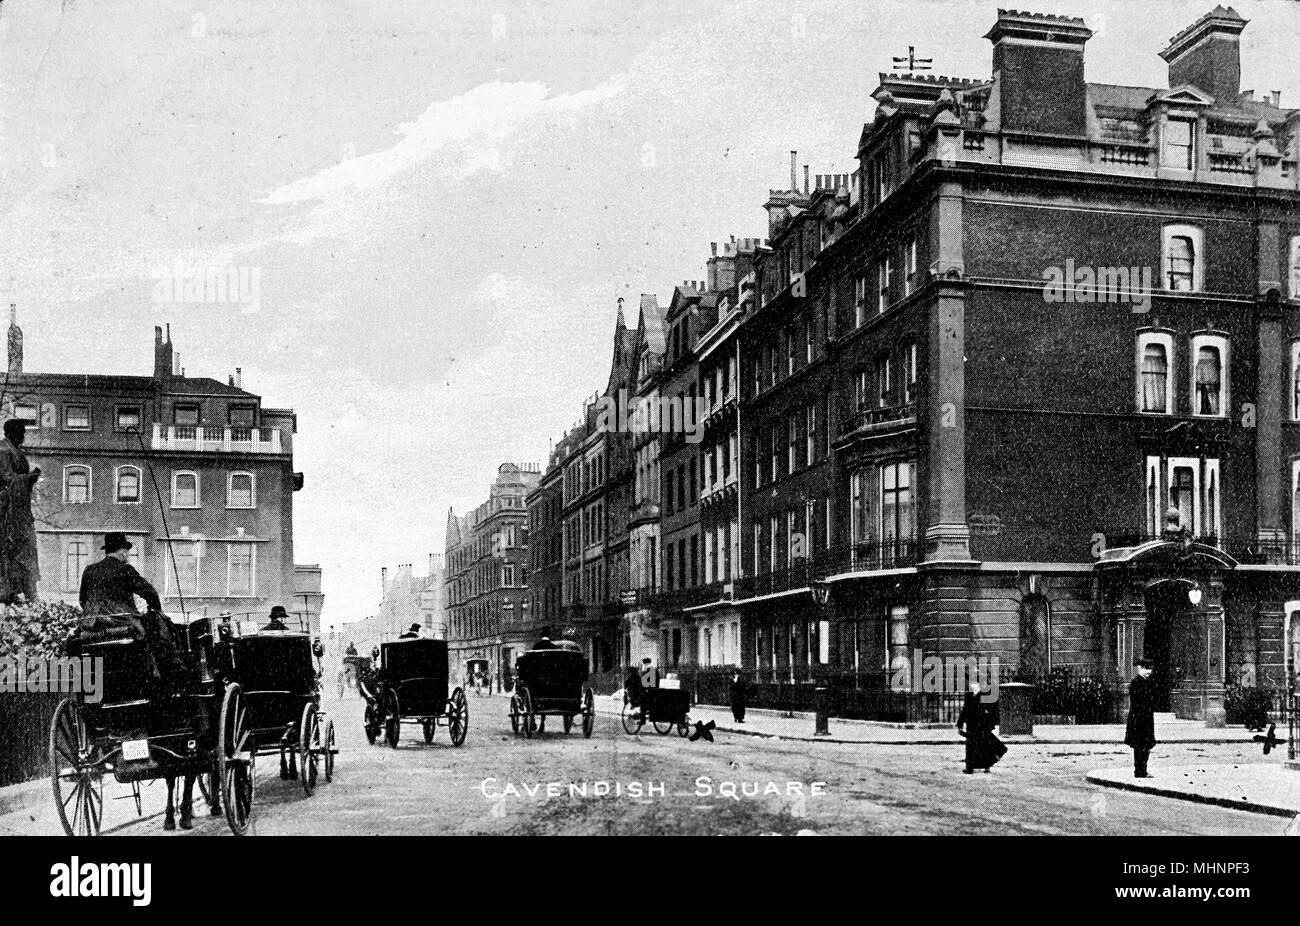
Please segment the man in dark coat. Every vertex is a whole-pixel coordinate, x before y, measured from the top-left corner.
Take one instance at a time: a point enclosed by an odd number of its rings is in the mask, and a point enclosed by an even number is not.
[[[737,668],[730,684],[730,704],[735,722],[744,723],[748,685],[742,672]]]
[[[400,635],[398,639],[419,639],[421,633],[422,625],[418,623],[412,623],[406,632]]]
[[[266,631],[286,631],[289,629],[285,621],[288,617],[287,610],[281,605],[277,605],[272,607],[270,614],[270,620],[262,629]]]
[[[981,694],[980,682],[972,681],[957,723],[958,733],[966,738],[964,774],[972,774],[977,767],[987,772],[1007,752],[1007,748],[994,733],[994,716],[989,704],[985,702]]]
[[[39,573],[37,543],[31,504],[32,488],[41,475],[40,467],[30,468],[27,459],[20,449],[25,442],[26,421],[12,418],[3,425],[4,440],[0,442],[0,580],[0,600],[9,603],[22,599],[29,602],[36,598]]]
[[[161,676],[170,680],[186,674],[187,669],[176,648],[170,622],[162,612],[161,600],[156,590],[128,563],[128,551],[134,547],[121,532],[108,532],[103,547],[105,558],[86,567],[81,578],[79,601],[85,617],[80,625],[85,630],[101,630],[116,627],[129,627],[144,640]],[[134,601],[137,596],[146,602],[147,610],[143,615],[138,610]]]
[[[1143,658],[1135,661],[1136,673],[1129,686],[1130,704],[1127,720],[1125,743],[1134,750],[1134,778],[1151,778],[1147,770],[1148,757],[1156,742],[1154,734],[1154,709],[1155,692],[1151,677],[1154,664],[1152,660]]]

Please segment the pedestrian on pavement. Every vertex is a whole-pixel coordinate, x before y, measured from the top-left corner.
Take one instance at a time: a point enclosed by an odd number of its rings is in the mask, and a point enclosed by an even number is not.
[[[730,687],[730,703],[735,723],[744,723],[748,685],[742,672],[738,669],[734,672]]]
[[[994,717],[992,711],[981,695],[982,688],[978,681],[971,681],[957,724],[958,733],[966,738],[964,774],[971,774],[978,767],[988,774],[991,767],[1007,752],[1007,748],[994,733]]]
[[[1130,706],[1126,724],[1125,744],[1134,750],[1134,778],[1151,778],[1147,766],[1150,753],[1156,743],[1154,732],[1155,692],[1151,677],[1155,662],[1145,657],[1134,661],[1136,673],[1130,684],[1129,695]]]

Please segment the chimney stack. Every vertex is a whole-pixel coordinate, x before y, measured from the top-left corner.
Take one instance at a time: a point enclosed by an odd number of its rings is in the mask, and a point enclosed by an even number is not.
[[[21,374],[23,370],[23,337],[21,329],[18,325],[16,315],[16,304],[10,304],[10,322],[8,330],[8,373],[13,374]]]
[[[797,150],[790,150],[790,188],[793,192],[798,190],[797,167]]]
[[[1170,88],[1191,84],[1214,97],[1218,103],[1232,105],[1240,96],[1240,35],[1248,21],[1231,8],[1217,7],[1170,39],[1170,45],[1159,55],[1168,63],[1168,80]]]
[[[803,191],[805,196],[810,195],[809,178],[809,172],[810,166],[807,164],[804,165],[804,178]]]
[[[1082,137],[1087,135],[1087,92],[1084,77],[1084,45],[1093,34],[1081,18],[1020,12],[1015,10],[999,10],[997,22],[985,37],[993,42],[993,73],[997,89],[1001,127],[1005,130]]]
[[[236,388],[242,388],[242,367],[235,367],[235,384]]]
[[[160,381],[166,380],[173,375],[175,367],[169,327],[168,325],[165,339],[162,327],[155,326],[155,350],[154,379]]]

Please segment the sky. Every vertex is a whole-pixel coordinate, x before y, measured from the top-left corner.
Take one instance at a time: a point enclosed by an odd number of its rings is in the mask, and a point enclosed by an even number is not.
[[[154,325],[167,324],[187,374],[224,379],[240,366],[245,388],[298,413],[294,468],[306,474],[294,508],[295,560],[324,567],[325,622],[350,621],[378,610],[381,567],[414,562],[418,574],[443,546],[446,514],[480,505],[501,461],[545,464],[549,449],[607,378],[617,300],[652,291],[666,305],[674,285],[703,278],[710,241],[766,236],[766,191],[788,186],[790,149],[816,174],[854,171],[854,152],[880,73],[912,45],[943,74],[987,79],[997,2],[866,0],[833,3],[570,0],[561,3],[308,0],[116,3],[98,0],[2,0],[0,27],[0,304],[17,303],[28,371],[149,373]],[[1165,63],[1156,56],[1173,34],[1213,7],[1214,2],[1035,0],[1036,11],[1082,15],[1095,32],[1086,49],[1087,80],[1166,87]],[[1243,36],[1243,88],[1281,90],[1283,106],[1300,106],[1300,2],[1242,0],[1233,6],[1251,21]],[[157,284],[178,263],[187,270],[242,272],[246,286],[215,303],[177,300]]]

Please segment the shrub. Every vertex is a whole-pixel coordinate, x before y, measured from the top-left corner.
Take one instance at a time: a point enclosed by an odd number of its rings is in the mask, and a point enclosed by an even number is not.
[[[82,614],[79,608],[62,602],[37,600],[26,604],[0,606],[0,657],[8,657],[22,651],[29,657],[56,657],[64,654],[64,647]]]
[[[1226,723],[1231,724],[1241,724],[1252,730],[1261,730],[1267,725],[1273,706],[1273,692],[1267,688],[1249,687],[1234,683],[1227,686],[1225,693],[1225,703]]]
[[[1110,690],[1100,679],[1090,676],[1076,678],[1071,667],[1063,666],[1052,669],[1046,676],[1030,670],[1016,670],[1011,680],[1035,685],[1033,713],[1039,715],[1058,715],[1073,716],[1078,723],[1108,723],[1112,716],[1112,696]]]

